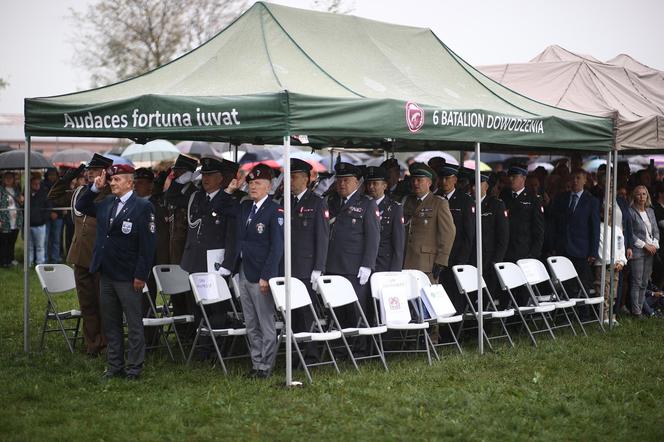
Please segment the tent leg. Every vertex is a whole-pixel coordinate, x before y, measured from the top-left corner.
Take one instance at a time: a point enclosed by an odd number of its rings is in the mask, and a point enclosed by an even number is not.
[[[290,136],[284,136],[283,140],[284,150],[284,175],[283,183],[284,187],[283,200],[284,216],[285,220],[284,225],[284,266],[285,288],[286,318],[285,316],[286,340],[286,386],[289,387],[302,384],[293,382],[292,377],[292,335],[291,312],[291,278],[292,274],[291,249],[291,209],[290,156]]]
[[[24,353],[30,353],[30,331],[29,327],[30,299],[30,288],[29,279],[30,275],[29,260],[29,254],[31,249],[30,238],[30,165],[31,143],[31,137],[27,136],[26,141],[24,173],[24,248],[24,303],[23,314]]]
[[[236,145],[231,145],[231,148],[233,148],[233,160],[236,164],[238,161],[238,144],[234,144]]]
[[[613,153],[613,159],[612,182],[611,181],[612,190],[611,194],[612,198],[611,202],[612,206],[613,219],[615,219],[616,210],[620,210],[617,206],[617,180],[618,158],[618,152],[616,149]],[[613,265],[611,265],[609,273],[609,330],[611,330],[613,326],[613,312],[614,308],[613,293],[615,289],[614,284],[615,270]],[[615,229],[612,228],[611,237],[610,262],[614,262],[616,253],[615,246]],[[611,224],[615,226],[615,221]],[[626,214],[622,215],[626,217]]]
[[[478,304],[477,314],[478,330],[478,347],[480,355],[484,353],[483,304],[482,275],[482,256],[481,205],[481,190],[480,167],[480,143],[476,141],[475,146],[475,204],[476,208],[475,212],[476,232],[476,252],[477,274],[477,284],[478,290],[477,294]]]
[[[609,223],[608,218],[609,218],[610,190],[610,179],[611,175],[610,170],[610,166],[612,159],[612,152],[608,152],[606,162],[607,166],[605,175],[605,180],[604,211],[603,231],[605,232],[602,250],[602,254],[601,258],[603,263],[601,272],[600,293],[595,296],[604,296],[606,284],[606,258],[608,250],[608,239],[605,234],[608,230]],[[602,308],[600,319],[605,320],[603,313],[604,309]],[[613,225],[615,224],[612,223],[611,237],[613,238]],[[612,211],[612,216],[614,216],[614,212]]]

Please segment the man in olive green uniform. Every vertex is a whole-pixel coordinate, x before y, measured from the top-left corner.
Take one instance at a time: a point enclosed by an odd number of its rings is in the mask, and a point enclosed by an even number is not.
[[[101,320],[99,290],[99,273],[90,273],[89,269],[95,241],[97,223],[96,218],[85,215],[75,209],[76,202],[83,192],[86,186],[81,186],[72,191],[70,188],[71,181],[82,171],[83,167],[69,171],[51,187],[48,197],[58,206],[64,206],[71,205],[74,222],[74,234],[66,262],[73,265],[77,292],[80,308],[83,318],[83,333],[88,355],[96,356],[106,347],[106,340],[103,334]],[[84,172],[89,183],[102,173],[100,172],[113,165],[112,160],[95,153]],[[110,193],[110,189],[107,185],[95,198],[96,203],[104,198]]]
[[[449,258],[456,232],[454,222],[449,207],[448,201],[432,193],[429,188],[436,177],[434,171],[427,165],[423,163],[413,163],[409,168],[414,195],[410,195],[403,200],[406,236],[404,269],[417,269],[427,274],[432,283],[438,283],[439,274],[447,267]]]
[[[182,259],[187,236],[187,207],[191,194],[197,189],[193,182],[193,174],[198,165],[198,161],[192,158],[180,154],[172,168],[171,183],[165,194],[165,199],[169,214],[170,229],[169,233],[170,239],[170,264],[175,264],[179,265]]]

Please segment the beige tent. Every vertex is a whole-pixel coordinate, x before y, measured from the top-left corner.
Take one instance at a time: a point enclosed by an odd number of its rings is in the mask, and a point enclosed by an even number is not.
[[[589,114],[613,118],[616,126],[616,145],[619,150],[664,150],[664,72],[649,67],[622,53],[608,62],[602,62],[589,55],[576,54],[558,46],[550,46],[528,63],[479,66],[479,70],[489,77],[522,94],[550,105]]]

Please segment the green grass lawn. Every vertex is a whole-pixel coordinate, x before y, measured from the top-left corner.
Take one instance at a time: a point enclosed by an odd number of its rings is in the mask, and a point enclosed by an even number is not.
[[[284,375],[283,358],[278,361],[277,376],[268,381],[253,381],[240,377],[249,365],[243,361],[231,361],[229,377],[205,364],[188,367],[169,361],[161,354],[148,354],[144,378],[135,384],[124,380],[100,381],[105,361],[67,352],[62,337],[52,333],[42,354],[37,351],[40,321],[46,304],[34,274],[32,278],[31,326],[33,351],[28,355],[23,354],[22,319],[22,270],[0,269],[0,384],[2,388],[0,415],[0,440],[106,440],[440,440],[628,440],[633,441],[664,440],[664,320],[622,321],[622,326],[610,333],[591,332],[587,338],[561,333],[555,342],[542,337],[536,350],[521,338],[515,349],[500,348],[495,353],[479,356],[474,349],[474,340],[465,343],[466,353],[460,356],[446,353],[442,361],[429,366],[424,358],[388,357],[390,372],[386,374],[377,363],[362,364],[360,374],[343,364],[341,376],[330,369],[313,370],[314,384],[289,390],[279,387]],[[303,374],[296,372],[296,378],[304,380]]]

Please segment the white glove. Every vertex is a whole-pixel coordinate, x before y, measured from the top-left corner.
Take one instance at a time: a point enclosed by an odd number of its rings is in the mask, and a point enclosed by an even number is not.
[[[317,290],[317,280],[322,274],[322,272],[318,270],[313,270],[311,274],[311,280],[310,280],[313,290]]]
[[[360,267],[359,270],[357,277],[359,278],[359,281],[360,285],[365,285],[368,281],[371,274],[371,269],[366,267]]]
[[[231,271],[223,267],[220,267],[218,271],[221,276],[227,276],[231,275]]]
[[[180,184],[184,184],[188,183],[192,181],[193,173],[189,171],[187,171],[177,178],[176,179],[175,181]]]
[[[192,175],[191,182],[195,182],[203,180],[202,179],[202,174],[201,169],[197,169]]]

